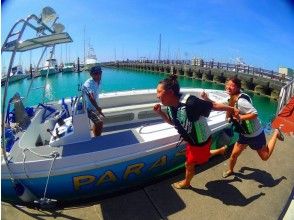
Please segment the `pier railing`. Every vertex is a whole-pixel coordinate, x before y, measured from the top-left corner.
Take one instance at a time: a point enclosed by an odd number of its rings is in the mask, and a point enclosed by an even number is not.
[[[157,64],[176,65],[174,66],[181,65],[185,65],[202,67],[212,69],[221,69],[238,73],[243,73],[248,74],[253,76],[257,76],[261,77],[285,82],[290,81],[294,79],[293,77],[286,76],[275,71],[271,70],[264,69],[242,64],[223,63],[214,61],[206,61],[202,60],[199,62],[192,62],[189,60],[121,60],[119,61],[115,61],[104,63],[104,64],[108,65],[112,65],[116,63],[126,63],[133,64],[137,63],[146,64]]]
[[[278,105],[277,109],[276,114],[277,115],[281,112],[282,108],[288,103],[290,99],[294,94],[294,80],[293,80],[281,88],[280,95],[279,93]]]

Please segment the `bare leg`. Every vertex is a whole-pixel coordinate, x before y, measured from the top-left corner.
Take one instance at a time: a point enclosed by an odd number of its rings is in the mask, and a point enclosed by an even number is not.
[[[93,125],[93,132],[95,137],[100,136],[102,132],[103,124],[103,122],[102,121],[98,123]]]
[[[233,149],[232,153],[229,160],[229,169],[223,173],[223,176],[224,178],[232,174],[233,172],[234,167],[236,163],[237,159],[242,152],[246,147],[246,145],[240,144],[237,142],[236,142]]]
[[[279,131],[277,130],[275,130],[272,137],[271,138],[266,146],[263,146],[263,148],[259,150],[257,150],[258,153],[261,159],[265,161],[269,159],[275,147],[276,142],[279,134]]]
[[[195,174],[195,165],[197,164],[193,163],[189,164],[186,161],[185,167],[186,165],[185,179],[181,181],[174,184],[175,187],[178,188],[186,188],[190,186],[190,183],[192,179]]]
[[[227,148],[226,144],[225,146],[222,147],[218,149],[212,150],[210,150],[210,157],[221,154],[222,156],[224,154]]]
[[[190,185],[190,183],[192,179],[195,174],[195,165],[197,165],[193,163],[191,164],[186,163],[186,175],[185,182],[186,184],[184,185]]]

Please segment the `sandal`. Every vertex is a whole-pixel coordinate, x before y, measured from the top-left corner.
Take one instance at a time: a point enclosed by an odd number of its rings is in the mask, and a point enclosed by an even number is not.
[[[226,178],[232,175],[234,173],[230,171],[224,171],[222,175],[223,178]]]
[[[279,129],[281,128],[277,128],[278,132],[279,132],[277,137],[280,141],[284,141],[284,135],[283,135],[281,130]]]
[[[185,186],[187,185],[181,185],[181,181],[179,182],[177,182],[173,184],[173,187],[177,189],[187,189],[191,188],[191,185]]]

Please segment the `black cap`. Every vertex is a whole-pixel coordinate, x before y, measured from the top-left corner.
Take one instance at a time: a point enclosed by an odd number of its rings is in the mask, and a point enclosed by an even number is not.
[[[102,72],[102,70],[100,66],[98,65],[94,66],[93,66],[90,71],[90,74],[94,74],[97,73],[101,74]]]

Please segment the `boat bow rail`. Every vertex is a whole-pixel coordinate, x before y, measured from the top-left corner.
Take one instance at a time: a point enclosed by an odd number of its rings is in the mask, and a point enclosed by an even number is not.
[[[291,97],[293,97],[294,93],[294,80],[293,80],[281,88],[280,95],[279,93],[278,106],[276,111],[276,115],[278,115],[281,111],[284,106],[288,103]]]

